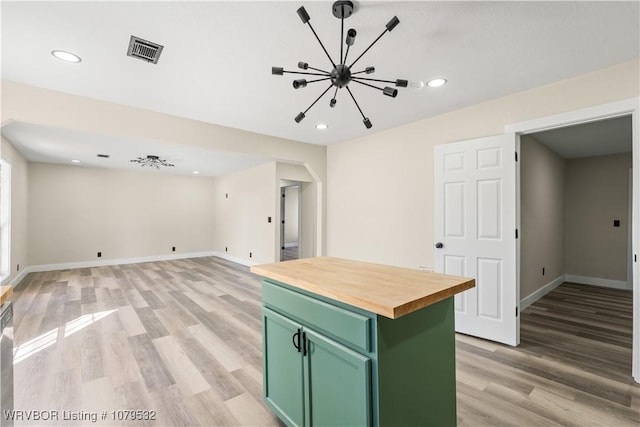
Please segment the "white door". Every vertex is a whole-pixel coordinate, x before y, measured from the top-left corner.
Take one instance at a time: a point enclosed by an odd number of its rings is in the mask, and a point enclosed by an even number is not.
[[[518,288],[516,281],[516,161],[515,134],[510,134],[435,146],[435,271],[442,273],[476,278],[476,287],[455,296],[455,327],[458,332],[515,346],[519,344]]]

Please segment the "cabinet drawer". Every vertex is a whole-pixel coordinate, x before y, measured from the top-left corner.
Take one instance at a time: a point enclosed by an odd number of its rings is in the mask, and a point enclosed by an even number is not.
[[[326,333],[354,345],[367,352],[371,351],[370,337],[371,319],[367,317],[304,295],[267,281],[262,281],[263,300],[264,304],[285,313]]]

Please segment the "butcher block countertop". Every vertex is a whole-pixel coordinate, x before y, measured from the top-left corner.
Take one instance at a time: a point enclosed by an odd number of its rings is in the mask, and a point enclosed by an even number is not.
[[[468,289],[475,287],[474,279],[388,266],[330,257],[317,257],[269,264],[251,266],[251,272],[276,281],[371,312],[390,318],[395,319],[440,301]]]
[[[14,289],[10,286],[1,286],[0,289],[0,305],[4,304],[8,298],[12,295]]]

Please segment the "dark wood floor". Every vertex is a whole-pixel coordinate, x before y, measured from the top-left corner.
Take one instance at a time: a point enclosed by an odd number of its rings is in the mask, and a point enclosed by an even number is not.
[[[15,292],[15,343],[17,347],[15,370],[16,409],[39,410],[78,411],[99,413],[97,425],[245,425],[281,425],[262,403],[260,281],[244,267],[216,258],[193,259],[30,274]],[[559,425],[639,426],[640,422],[640,388],[631,378],[631,293],[594,287],[564,284],[522,313],[521,347],[513,348],[458,334],[457,340],[458,425],[481,426],[515,425],[522,426]],[[138,422],[113,420],[112,411],[129,409],[156,410],[156,421]],[[60,420],[57,425],[95,425],[90,421]],[[56,423],[29,421],[16,425],[51,425]]]

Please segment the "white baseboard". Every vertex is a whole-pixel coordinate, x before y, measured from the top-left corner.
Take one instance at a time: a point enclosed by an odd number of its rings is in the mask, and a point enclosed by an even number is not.
[[[298,247],[300,245],[296,242],[292,242],[294,243],[285,243],[284,246],[286,248]]]
[[[8,285],[14,288],[19,285],[22,280],[26,277],[26,275],[32,272],[31,267],[26,266],[28,267],[22,269],[19,273],[19,274],[14,277],[8,284],[7,282]]]
[[[217,252],[213,252],[212,255],[232,262],[249,267],[258,264],[257,262],[248,260],[241,258],[229,255],[226,253]]]
[[[541,288],[528,296],[524,298],[520,301],[520,312],[521,312],[528,307],[553,290],[561,284],[567,280],[565,275],[562,275],[545,285]]]
[[[582,276],[572,275],[566,275],[565,281],[573,283],[591,285],[624,290],[632,290],[633,286],[626,281],[598,278]]]
[[[27,274],[33,272],[39,272],[54,271],[81,268],[86,268],[117,265],[132,264],[148,262],[164,261],[181,259],[205,257],[212,256],[216,256],[217,253],[212,251],[206,251],[208,252],[181,253],[131,258],[121,258],[98,260],[94,260],[74,262],[29,266],[23,269],[21,273],[12,280],[9,284],[14,287],[18,286]]]

